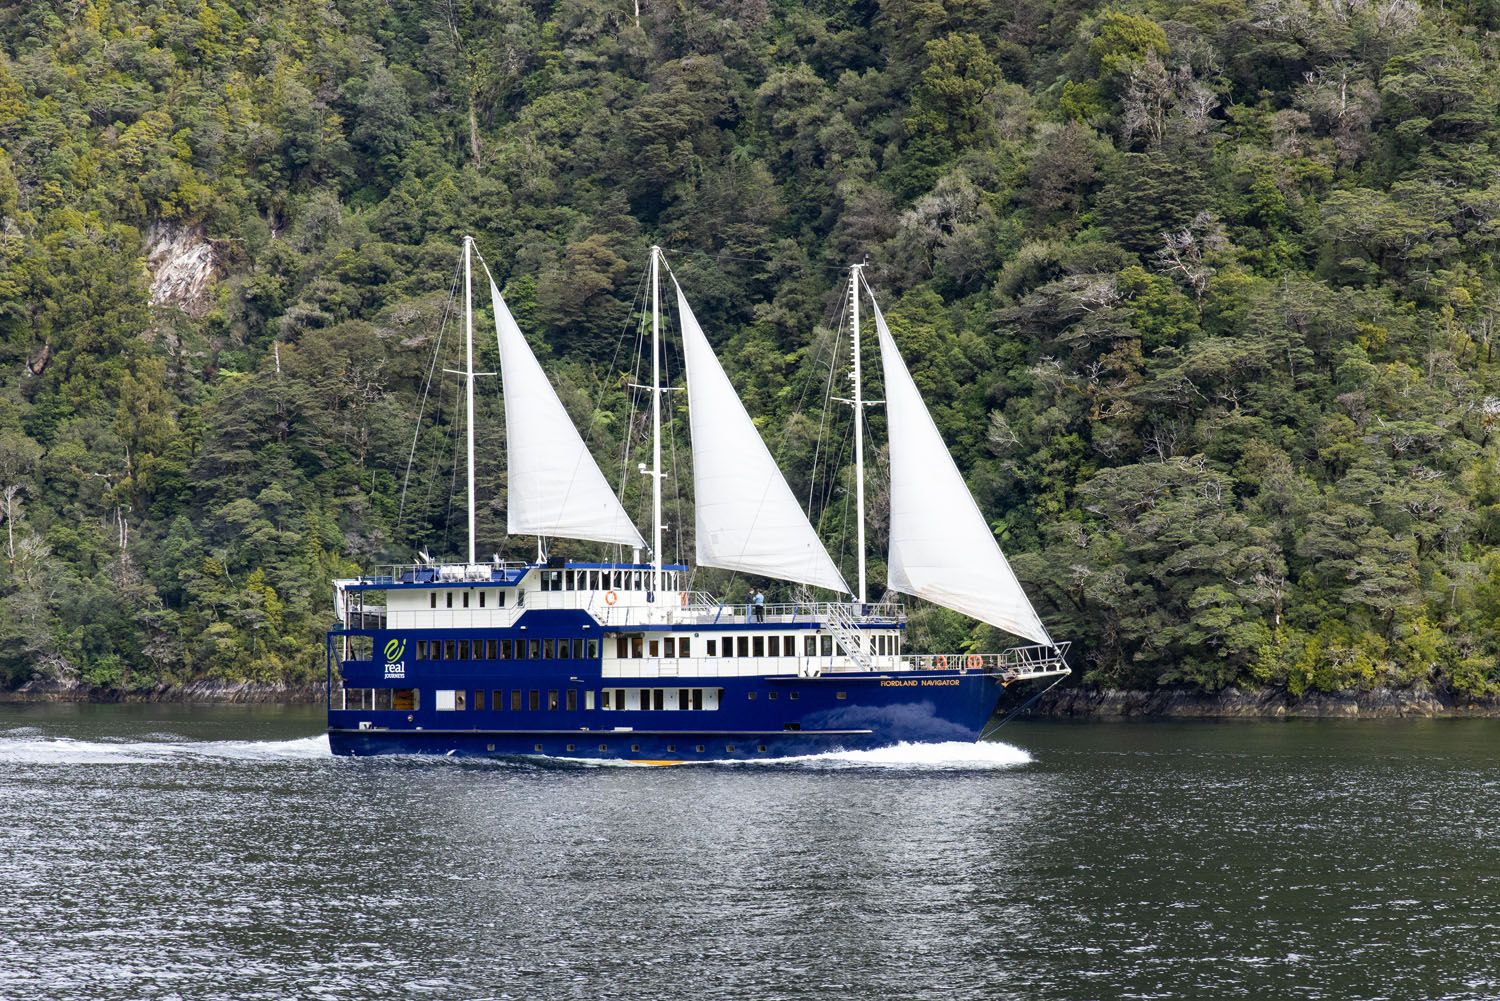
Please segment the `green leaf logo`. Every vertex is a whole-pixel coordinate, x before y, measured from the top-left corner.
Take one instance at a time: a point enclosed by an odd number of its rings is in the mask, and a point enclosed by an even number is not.
[[[404,640],[392,639],[387,642],[384,649],[386,662],[392,662],[399,661],[404,654],[405,644]]]

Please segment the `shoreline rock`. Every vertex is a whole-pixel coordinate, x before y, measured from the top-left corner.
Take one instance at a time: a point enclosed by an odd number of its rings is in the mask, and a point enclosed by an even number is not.
[[[324,684],[301,685],[281,683],[234,682],[218,679],[206,679],[182,684],[162,684],[149,688],[124,690],[92,686],[79,682],[33,681],[13,690],[0,692],[0,703],[169,703],[322,705],[324,701]]]
[[[1035,716],[1055,718],[1165,718],[1172,719],[1289,718],[1350,719],[1443,718],[1500,718],[1500,701],[1475,699],[1442,692],[1381,688],[1365,691],[1333,693],[1311,692],[1299,697],[1281,689],[1226,689],[1215,694],[1169,688],[1153,691],[1071,688],[1050,691],[1031,712]]]

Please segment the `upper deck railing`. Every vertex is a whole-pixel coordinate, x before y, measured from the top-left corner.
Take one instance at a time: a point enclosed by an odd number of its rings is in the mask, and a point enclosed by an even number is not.
[[[897,658],[896,671],[969,671],[994,674],[1009,680],[1071,674],[1066,662],[1066,654],[1071,644],[1065,641],[1050,645],[1036,645],[1013,647],[997,653],[935,654],[921,654],[903,655]]]

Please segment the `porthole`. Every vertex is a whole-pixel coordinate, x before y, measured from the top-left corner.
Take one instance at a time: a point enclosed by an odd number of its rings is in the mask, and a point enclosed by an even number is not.
[[[534,745],[535,752],[542,752],[543,748],[542,744],[539,743]]]
[[[725,746],[726,753],[735,753],[735,745],[729,744]]]
[[[566,745],[566,750],[570,752],[575,751],[575,745],[570,743]]]
[[[800,693],[795,691],[794,691],[789,694],[789,698],[792,700],[796,700],[800,698]]]
[[[836,700],[847,700],[847,692],[836,692]]]
[[[695,749],[697,753],[703,753],[705,749],[705,746],[701,744],[698,744]]]
[[[767,749],[766,745],[762,744],[758,746],[758,753],[766,753]]]
[[[602,744],[602,743],[598,745],[598,750],[601,752],[607,752],[608,748],[607,744]]]
[[[670,744],[666,746],[666,751],[669,753],[675,753],[675,745]]]
[[[640,744],[631,744],[631,752],[639,752],[640,748]]]
[[[495,749],[495,745],[492,743],[486,745],[486,750],[492,753]]]

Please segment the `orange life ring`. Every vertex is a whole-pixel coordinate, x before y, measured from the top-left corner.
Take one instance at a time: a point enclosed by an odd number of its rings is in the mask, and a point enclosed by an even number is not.
[[[606,594],[604,599],[607,605],[614,606],[618,599],[617,593],[610,589]]]
[[[680,593],[680,605],[685,608],[688,604],[688,593],[684,591]]]
[[[983,665],[983,660],[981,656],[977,654],[970,654],[967,659],[967,667],[974,670],[979,670]]]
[[[946,670],[948,665],[946,656],[940,655],[935,658],[935,665],[937,670]]]

